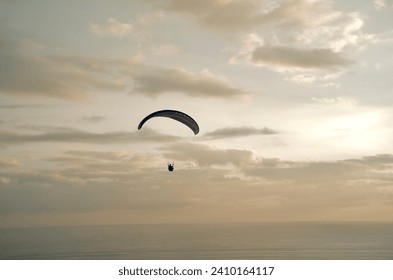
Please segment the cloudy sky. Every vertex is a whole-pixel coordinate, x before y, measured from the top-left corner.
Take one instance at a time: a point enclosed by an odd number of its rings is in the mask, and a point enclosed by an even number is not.
[[[0,0],[0,227],[68,225],[148,223],[347,221],[391,222],[393,209],[393,94],[393,0],[205,0],[195,1],[173,0],[127,0],[67,1],[53,0],[19,1]],[[173,120],[156,118],[137,131],[138,122],[147,114],[160,109],[174,109],[186,112],[199,123],[200,133],[195,136],[187,127]],[[175,162],[175,172],[167,172],[167,161]]]

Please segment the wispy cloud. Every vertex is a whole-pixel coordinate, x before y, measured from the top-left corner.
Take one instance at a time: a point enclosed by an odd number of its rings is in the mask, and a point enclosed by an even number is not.
[[[196,20],[208,26],[221,29],[241,29],[254,24],[258,21],[261,16],[260,11],[260,5],[259,1],[252,0],[240,1],[223,1],[217,0],[211,1],[207,0],[188,2],[173,0],[162,2],[163,1],[152,0],[151,3],[161,9],[178,13],[183,13],[194,16]]]
[[[16,168],[20,166],[18,162],[15,158],[9,157],[4,157],[0,156],[0,168]]]
[[[99,36],[107,36],[121,38],[127,37],[131,35],[132,35],[134,27],[131,23],[123,23],[113,18],[109,18],[105,24],[103,24],[89,23],[89,31]]]
[[[383,8],[392,8],[393,10],[393,1],[391,0],[373,0],[375,8],[379,10]]]
[[[157,141],[162,142],[169,141],[173,141],[177,139],[176,137],[158,133],[150,129],[147,128],[137,132],[108,132],[100,133],[69,129],[62,129],[36,134],[17,133],[8,131],[0,131],[0,144],[7,145],[13,145],[27,143],[63,142],[64,143],[84,143],[103,144],[126,143],[134,142]]]
[[[259,65],[264,65],[269,67],[288,70],[295,69],[325,69],[345,67],[354,62],[344,57],[340,54],[334,52],[329,49],[302,49],[280,46],[271,47],[273,46],[260,46],[253,51],[251,58],[252,63]]]
[[[311,100],[316,103],[329,106],[334,106],[340,108],[346,109],[350,109],[354,107],[354,106],[358,104],[358,101],[352,98],[343,97],[325,98],[319,98],[315,97],[311,99]]]
[[[162,56],[171,55],[175,54],[179,52],[179,48],[176,46],[172,44],[163,44],[158,46],[152,47],[152,51],[154,55]]]
[[[347,71],[344,67],[342,70],[338,70],[334,72],[320,71],[320,73],[310,72],[304,72],[291,75],[285,79],[296,83],[302,85],[309,86],[313,86],[317,85],[319,87],[336,87],[336,88],[340,86],[337,82],[338,79],[344,75]]]
[[[174,92],[182,93],[191,97],[208,97],[229,99],[246,97],[248,93],[241,89],[234,87],[229,80],[222,76],[216,75],[212,73],[207,69],[203,70],[199,73],[194,73],[181,69],[150,68],[135,74],[134,78],[135,82],[135,90],[137,92],[152,96],[156,96],[163,93]]]
[[[56,164],[62,164],[62,166],[66,166],[65,174],[69,176],[76,178],[81,181],[86,180],[92,180],[95,172],[97,174],[96,178],[104,179],[107,181],[113,179],[113,176],[118,176],[118,178],[135,175],[133,169],[140,171],[140,169],[150,169],[155,166],[158,160],[158,156],[150,153],[139,153],[130,155],[128,152],[122,151],[109,151],[87,150],[70,150],[72,151],[67,151],[58,156],[54,156],[46,160]]]
[[[390,183],[393,179],[391,171],[393,163],[393,156],[381,154],[374,156],[364,157],[360,159],[351,159],[327,162],[308,162],[282,161],[278,159],[261,159],[256,165],[249,165],[244,168],[245,173],[249,176],[264,178],[268,180],[301,181],[314,182],[324,186],[341,181],[345,184],[351,184],[351,182],[366,180],[377,180],[386,184]]]
[[[85,116],[87,117],[83,117],[83,120],[90,122],[101,122],[105,120],[105,117],[101,116]]]
[[[309,24],[312,22],[321,20],[320,16],[324,9],[319,5],[318,1],[298,0],[272,1],[246,0],[239,1],[213,0],[215,1],[205,0],[193,2],[186,2],[179,0],[162,1],[152,0],[150,2],[159,8],[164,10],[191,15],[199,22],[208,27],[227,31],[246,30],[257,26],[272,25],[270,24],[293,26],[293,25],[302,26]],[[316,16],[317,12],[320,17]]]
[[[258,128],[246,126],[242,126],[244,127],[230,127],[219,129],[206,133],[205,136],[209,138],[216,139],[226,138],[237,137],[242,137],[256,135],[268,135],[277,134],[278,132],[272,129],[264,127],[265,128]]]
[[[237,165],[241,164],[245,164],[251,161],[253,156],[252,152],[247,150],[231,149],[220,149],[209,146],[203,144],[187,143],[178,143],[175,145],[171,145],[163,148],[165,157],[170,158],[174,160],[191,161],[200,166],[221,165],[225,165],[231,163]]]

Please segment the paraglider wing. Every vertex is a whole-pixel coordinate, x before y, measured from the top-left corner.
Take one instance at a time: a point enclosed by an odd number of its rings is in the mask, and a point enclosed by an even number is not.
[[[140,130],[144,124],[146,122],[150,119],[156,117],[165,117],[173,119],[178,121],[184,124],[190,128],[194,133],[195,135],[199,133],[199,127],[197,123],[193,118],[186,114],[182,112],[174,110],[162,110],[151,113],[147,116],[140,122],[138,126],[138,130]]]

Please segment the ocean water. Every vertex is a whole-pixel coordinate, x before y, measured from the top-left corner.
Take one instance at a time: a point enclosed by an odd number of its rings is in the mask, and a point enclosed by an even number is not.
[[[31,260],[36,259],[43,260],[58,259],[62,260],[73,259],[81,260],[85,259],[94,260],[102,259],[129,260],[134,259],[143,260],[156,259],[183,260],[232,259],[313,260],[343,260],[347,259],[360,260],[393,260],[393,224],[373,224],[369,223],[359,224],[330,224],[292,223],[290,224],[209,224],[187,225],[137,225],[62,227],[11,229],[0,229],[0,259],[20,259]]]

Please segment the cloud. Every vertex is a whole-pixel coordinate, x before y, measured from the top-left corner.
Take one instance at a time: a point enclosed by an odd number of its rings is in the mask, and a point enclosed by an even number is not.
[[[128,23],[123,23],[113,18],[109,18],[105,24],[101,25],[93,23],[89,23],[89,31],[99,36],[107,36],[121,38],[127,37],[131,35],[134,29],[132,24]]]
[[[0,168],[16,168],[20,167],[19,163],[18,162],[15,158],[7,157],[0,157]]]
[[[151,96],[156,96],[163,93],[174,92],[182,93],[191,97],[208,97],[229,99],[246,97],[249,94],[245,91],[235,87],[225,78],[219,75],[215,75],[206,69],[201,71],[200,73],[194,73],[181,69],[176,69],[154,68],[150,67],[150,68],[134,74],[135,91],[137,92]]]
[[[133,170],[137,169],[139,173],[141,169],[150,170],[157,167],[158,156],[150,153],[139,153],[131,155],[125,151],[120,151],[74,150],[64,152],[60,155],[52,157],[46,160],[59,165],[68,167],[63,172],[64,175],[70,178],[75,178],[78,182],[91,181],[110,181],[117,180],[125,176],[126,177],[131,180],[134,174]]]
[[[164,152],[164,156],[171,159],[175,160],[188,161],[192,161],[200,166],[223,165],[229,164],[240,165],[250,163],[253,159],[253,154],[250,150],[228,149],[220,149],[209,146],[203,144],[185,143],[178,143],[175,145],[171,145],[162,149],[169,152]]]
[[[66,129],[62,128],[38,134],[34,134],[18,133],[6,131],[0,131],[0,144],[7,145],[13,145],[27,143],[43,143],[47,142],[60,143],[85,143],[102,144],[125,143],[137,142],[154,141],[164,142],[169,141],[173,141],[177,139],[177,137],[161,134],[147,128],[144,129],[139,132],[106,132],[102,133],[90,132],[72,129]]]
[[[288,70],[289,69],[323,69],[338,68],[350,65],[352,61],[337,53],[335,53],[329,49],[302,49],[280,46],[260,46],[253,51],[251,58],[251,62],[257,65],[265,65],[269,67]]]
[[[71,151],[66,151],[64,154],[74,159],[76,158],[79,159],[90,159],[94,160],[115,161],[122,161],[129,158],[129,156],[127,153],[119,151],[106,151],[86,150],[69,150]]]
[[[41,105],[23,104],[9,104],[5,105],[1,104],[0,107],[2,109],[8,109],[12,110],[16,109],[35,108],[35,109],[48,107],[47,105]]]
[[[271,19],[269,28],[249,30],[235,54],[228,61],[233,64],[244,63],[251,66],[262,67],[281,73],[286,79],[303,85],[327,87],[339,86],[338,79],[355,63],[357,54],[364,50],[371,44],[387,41],[387,36],[383,34],[371,34],[364,31],[366,16],[356,11],[340,11],[334,5],[333,1],[283,1],[277,8],[272,10],[270,15]],[[285,17],[293,19],[297,18],[297,24],[285,24]]]
[[[330,106],[334,106],[345,109],[350,109],[354,107],[354,106],[358,104],[358,101],[352,98],[343,97],[325,98],[317,98],[315,97],[311,99],[314,103]]]
[[[130,190],[130,186],[135,187],[141,183],[142,176],[133,174],[134,182],[132,182],[132,178],[128,175],[128,185],[127,179],[123,177],[121,182],[114,187],[113,182],[118,174],[112,172],[112,175],[104,174],[110,177],[110,181],[102,180],[101,175],[91,181],[87,180],[77,181],[75,176],[83,175],[83,171],[78,173],[71,173],[67,170],[58,172],[48,171],[46,175],[43,171],[37,171],[33,173],[22,172],[11,177],[7,187],[0,188],[0,216],[10,213],[73,213],[78,214],[88,212],[93,212],[103,210],[113,210],[126,209],[155,211],[165,208],[170,208],[182,206],[184,202],[177,200],[172,191],[166,190],[173,196],[168,196],[164,190],[150,188],[150,184],[146,184],[144,189],[137,188],[134,190]],[[147,177],[147,172],[142,175]],[[18,188],[11,188],[16,185]],[[92,172],[89,177],[93,176]],[[66,176],[70,176],[69,180]]]
[[[161,56],[171,55],[175,54],[179,52],[179,48],[177,46],[170,44],[162,44],[164,45],[155,46],[157,47],[152,47],[152,51],[154,55]]]
[[[283,26],[287,28],[293,28],[294,26],[303,28],[305,27],[314,26],[324,21],[331,16],[331,12],[329,7],[330,1],[290,0],[285,0],[277,3],[276,4],[275,8],[270,11],[266,14],[264,18],[263,23],[277,24]]]
[[[202,25],[225,31],[232,32],[238,30],[249,32],[263,32],[265,39],[269,40],[268,45],[275,45],[272,43],[291,44],[319,44],[313,48],[328,48],[338,52],[350,45],[358,45],[368,38],[367,34],[362,34],[363,17],[360,13],[339,11],[334,5],[334,1],[308,0],[288,0],[278,1],[256,0],[205,0],[189,3],[179,0],[160,1],[156,0],[149,0],[154,5],[160,9],[177,13],[191,15]],[[385,1],[378,1],[384,4]]]
[[[101,122],[105,120],[105,117],[101,116],[89,116],[87,117],[83,117],[83,120],[90,122]]]
[[[348,163],[361,164],[371,169],[369,170],[376,171],[392,171],[393,165],[393,155],[389,154],[377,154],[379,155],[370,156],[366,156],[360,159],[349,159],[344,161]],[[387,175],[393,175],[388,173],[387,173]]]
[[[246,175],[260,177],[268,180],[277,181],[317,181],[326,183],[329,178],[340,179],[344,179],[353,178],[357,175],[359,175],[359,171],[364,169],[356,168],[351,164],[332,162],[301,162],[281,161],[277,161],[273,163],[268,160],[266,164],[262,158],[261,164],[246,168],[245,173]],[[335,174],[335,176],[331,178],[331,174]]]
[[[161,182],[154,176],[150,176],[154,173],[159,179],[167,172],[165,165],[160,170],[150,164],[157,161],[157,157],[150,154],[130,154],[126,152],[110,151],[105,152],[90,150],[85,151],[71,150],[60,155],[45,159],[53,166],[48,170],[36,168],[9,172],[0,171],[0,185],[0,202],[0,219],[7,213],[57,213],[73,213],[77,214],[109,210],[140,210],[156,211],[165,208],[178,208],[185,204],[182,200],[177,198],[175,191],[170,185],[164,189],[156,188],[157,184],[169,184],[165,182]]]
[[[391,0],[374,0],[374,5],[377,10],[380,10],[387,7],[393,8],[393,1]]]
[[[244,126],[242,127],[231,127],[220,129],[215,130],[211,132],[206,133],[205,136],[209,138],[216,139],[224,138],[239,137],[249,136],[256,135],[268,135],[277,134],[277,132],[276,131],[265,127],[265,128],[260,129],[252,127]]]
[[[278,180],[302,182],[317,182],[318,184],[325,185],[337,184],[338,182],[347,183],[355,180],[359,181],[364,180],[379,180],[380,182],[391,183],[393,180],[392,172],[393,162],[393,155],[377,155],[355,159],[351,159],[327,162],[306,162],[284,161],[277,159],[261,159],[258,164],[245,167],[244,171],[246,175],[264,178],[268,180]]]
[[[192,15],[198,22],[208,27],[228,31],[245,30],[259,26],[270,25],[274,24],[278,25],[297,26],[303,26],[310,23],[310,21],[316,21],[321,19],[322,10],[319,1],[297,0],[271,1],[249,0],[204,0],[192,2],[186,2],[179,0],[162,1],[154,0],[149,1],[161,9],[182,14]]]
[[[0,170],[0,178],[4,178],[4,184],[0,188],[0,220],[9,214],[22,213],[28,213],[29,215],[42,214],[60,215],[64,213],[79,215],[85,213],[96,213],[102,211],[115,211],[119,210],[140,212],[143,216],[145,211],[150,212],[177,211],[187,205],[193,205],[193,201],[184,190],[183,179],[192,180],[192,193],[198,184],[205,183],[215,175],[217,184],[222,180],[222,172],[214,170],[185,170],[177,172],[177,180],[168,180],[168,173],[162,159],[152,154],[134,153],[113,151],[85,150],[71,150],[47,159],[51,164],[51,169],[47,170],[36,168],[6,172]],[[156,167],[158,161],[160,167]],[[61,218],[56,220],[60,222]]]
[[[376,9],[378,9],[378,10],[386,6],[386,4],[384,0],[374,0],[373,2]]]
[[[179,161],[186,160],[200,161],[199,168],[188,168],[179,162],[174,174],[167,172],[162,157],[146,154],[113,151],[85,150],[71,150],[47,159],[51,164],[51,169],[30,168],[0,171],[0,218],[2,226],[16,225],[21,226],[80,224],[180,222],[182,223],[223,221],[227,222],[306,221],[391,221],[391,211],[393,207],[392,171],[393,163],[393,156],[389,154],[328,162],[288,161],[277,159],[251,159],[249,151],[213,148],[206,145],[183,143],[179,146],[175,145],[166,148],[177,155]],[[221,166],[233,162],[234,168],[228,169]],[[26,219],[16,219],[19,215],[25,215]],[[52,215],[52,220],[46,220],[47,215]],[[203,153],[205,157],[199,157],[198,153]],[[243,177],[238,171],[244,171]]]
[[[317,85],[320,87],[337,87],[341,86],[335,81],[338,79],[346,73],[346,69],[341,69],[343,70],[338,70],[332,73],[333,72],[328,72],[322,73],[324,72],[316,73],[308,73],[304,72],[299,74],[295,74],[285,79],[302,85],[309,86],[313,86]]]
[[[113,65],[104,59],[95,59],[79,58],[82,61],[77,63],[78,58],[70,59],[69,57],[64,56],[44,55],[24,46],[8,37],[4,32],[0,32],[0,63],[4,66],[0,68],[0,93],[14,96],[27,97],[35,97],[58,98],[74,100],[82,100],[87,99],[91,90],[114,91],[119,91],[124,90],[125,86],[112,71],[102,71],[98,72],[94,67],[98,64],[102,64],[106,62]]]
[[[242,97],[248,94],[246,91],[235,87],[225,77],[211,73],[207,68],[198,73],[194,73],[183,69],[175,68],[165,68],[148,65],[132,60],[101,59],[92,57],[91,58],[75,57],[57,57],[56,60],[63,64],[67,64],[80,69],[89,73],[101,75],[106,79],[116,74],[120,76],[119,83],[124,88],[133,86],[132,93],[144,94],[152,97],[171,92],[178,92],[193,97],[208,97],[229,99]]]
[[[2,38],[0,33],[0,46],[2,50],[0,54],[0,63],[4,66],[0,70],[0,94],[4,94],[23,97],[37,97],[69,99],[78,101],[89,98],[93,93],[102,92],[127,92],[135,94],[142,94],[152,97],[171,92],[175,92],[194,97],[208,97],[228,99],[241,98],[248,95],[246,91],[236,87],[225,77],[215,74],[206,69],[197,74],[183,69],[158,67],[144,64],[134,59],[124,59],[72,56],[54,54],[46,55],[34,52],[29,49],[23,49],[16,43]]]
[[[313,26],[292,30],[289,32],[277,30],[273,30],[271,34],[259,34],[255,32],[247,34],[244,38],[241,46],[236,55],[232,56],[229,63],[245,63],[256,66],[264,66],[273,70],[282,72],[289,71],[303,72],[308,73],[312,70],[321,70],[338,71],[351,65],[353,61],[347,57],[346,49],[358,50],[362,49],[366,45],[372,43],[376,40],[376,36],[369,34],[363,34],[362,29],[363,25],[363,21],[360,15],[356,14],[341,14],[341,13],[326,22],[322,22],[321,25]]]
[[[176,0],[164,1],[166,2],[152,0],[151,3],[162,9],[179,13],[183,13],[194,16],[198,21],[208,26],[223,29],[235,29],[244,28],[254,24],[261,15],[257,12],[260,10],[260,5],[259,1],[252,0],[242,1],[230,1],[214,0],[212,1],[206,0],[187,2]]]

